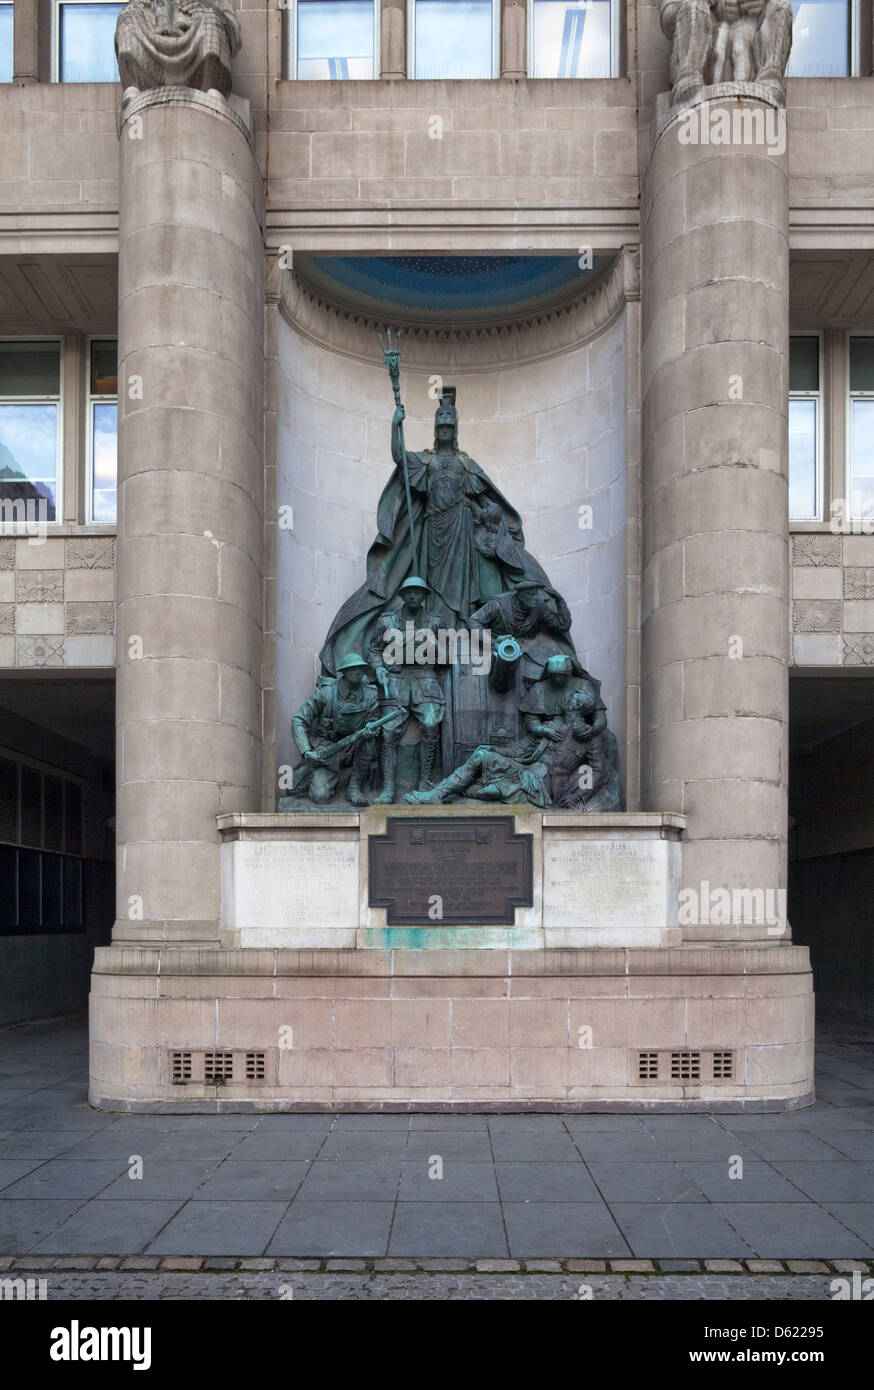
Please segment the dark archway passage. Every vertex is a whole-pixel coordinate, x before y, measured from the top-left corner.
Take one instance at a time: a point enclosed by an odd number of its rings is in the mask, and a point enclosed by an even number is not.
[[[874,1015],[874,679],[867,670],[857,675],[798,675],[790,678],[790,853],[788,910],[794,940],[810,947],[818,1007]]]
[[[86,1006],[94,946],[109,942],[114,914],[114,800],[115,678],[53,677],[47,673],[35,678],[9,675],[0,680],[0,1025],[72,1012]]]

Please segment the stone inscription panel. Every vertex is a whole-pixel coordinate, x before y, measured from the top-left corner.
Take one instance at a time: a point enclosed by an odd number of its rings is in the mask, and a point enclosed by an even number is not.
[[[242,842],[235,847],[235,925],[241,929],[288,928],[357,928],[358,860],[358,842],[314,841],[269,843]]]
[[[668,882],[668,844],[663,841],[627,842],[558,840],[544,843],[544,922],[551,927],[596,927],[665,926]]]
[[[451,817],[441,818],[388,817],[385,835],[368,836],[369,884],[369,906],[387,908],[387,926],[413,926],[514,925],[516,907],[530,907],[533,902],[532,835],[514,833],[514,817]]]

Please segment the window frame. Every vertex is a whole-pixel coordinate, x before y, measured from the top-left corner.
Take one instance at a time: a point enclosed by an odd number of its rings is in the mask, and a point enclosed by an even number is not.
[[[622,6],[619,0],[610,0],[611,11],[610,26],[610,53],[609,72],[606,78],[535,78],[534,68],[535,58],[535,10],[536,0],[526,0],[527,9],[526,30],[526,71],[529,79],[548,81],[584,81],[609,80],[619,77],[621,32],[620,27],[620,13]],[[581,7],[588,8],[589,0],[576,0]]]
[[[850,0],[850,76],[855,77],[862,75],[862,46],[861,41],[862,27],[861,0]]]
[[[85,805],[86,779],[81,775],[23,753],[16,749],[0,743],[0,759],[16,765],[17,835],[13,840],[0,839],[0,843],[15,848],[37,849],[41,852],[62,854],[78,858],[85,858],[85,841],[86,819]],[[67,822],[64,814],[62,836],[63,846],[61,850],[48,849],[45,844],[45,777],[55,777],[64,783],[64,797],[66,798],[66,783],[71,783],[78,788],[80,795],[78,844],[82,847],[77,851],[67,848]],[[41,775],[40,845],[32,845],[25,843],[22,838],[23,815],[22,810],[21,767]]]
[[[862,50],[862,11],[861,0],[848,0],[848,22],[847,49],[848,71],[843,77],[857,77],[863,75]],[[805,80],[817,76],[813,74],[798,74],[798,78]],[[829,80],[827,73],[819,76],[824,80]],[[791,80],[795,79],[792,74],[788,74]]]
[[[10,79],[10,83],[15,81],[15,33],[16,21],[14,0],[0,0],[0,9],[4,9],[8,8],[12,14],[12,75]],[[0,85],[9,85],[5,83],[0,83]]]
[[[874,339],[874,330],[865,330],[847,329],[845,336],[844,362],[845,376],[845,454],[843,474],[844,480],[844,499],[847,504],[845,520],[870,520],[874,515],[874,510],[866,516],[862,511],[856,513],[853,496],[854,463],[853,442],[853,403],[857,400],[874,403],[874,390],[867,392],[853,392],[851,385],[851,343],[854,338]]]
[[[293,0],[285,6],[286,18],[286,41],[285,62],[286,80],[303,81],[356,81],[379,80],[381,67],[381,31],[380,27],[381,9],[381,0],[371,0],[374,20],[373,35],[373,75],[371,79],[337,78],[322,79],[302,78],[298,77],[298,55],[297,51],[298,29],[298,0]]]
[[[823,521],[825,506],[825,451],[824,446],[825,434],[824,425],[825,421],[824,352],[824,330],[790,330],[790,353],[792,338],[816,338],[818,346],[818,387],[817,391],[788,391],[788,402],[795,400],[813,400],[817,403],[816,418],[816,437],[815,500],[814,515],[807,517],[794,517],[790,510],[789,519],[790,526],[819,523]],[[787,454],[787,482],[790,481],[791,460]],[[788,411],[787,407],[787,431],[788,427]]]
[[[91,385],[92,344],[103,342],[114,342],[118,345],[118,337],[107,334],[86,335],[85,343],[86,395],[86,419],[85,502],[85,524],[89,526],[117,526],[118,514],[118,478],[116,473],[116,515],[113,521],[99,521],[94,518],[94,489],[93,424],[94,416],[93,405],[98,404],[115,404],[119,407],[119,395],[92,394]],[[118,442],[118,415],[117,417],[116,440]]]
[[[491,75],[487,78],[474,79],[456,78],[415,78],[415,12],[417,0],[407,0],[406,11],[406,59],[407,79],[419,81],[452,81],[491,80],[499,79],[501,74],[501,0],[491,0],[492,14]]]
[[[102,4],[107,5],[116,5],[121,4],[123,8],[127,0],[52,0],[51,15],[51,82],[62,84],[60,72],[61,40],[61,8],[66,5]],[[112,83],[98,83],[98,85],[117,85],[120,80],[118,74]],[[86,83],[72,83],[68,85],[86,85]]]
[[[26,405],[57,404],[56,427],[55,518],[44,523],[49,527],[64,527],[64,486],[65,476],[64,441],[64,385],[65,355],[63,334],[23,334],[19,335],[0,335],[0,344],[31,342],[57,343],[59,350],[59,383],[57,396],[20,396],[12,397],[0,396],[0,405]],[[0,539],[20,534],[14,529],[17,523],[8,523],[12,529],[6,531],[4,522],[0,521]]]
[[[0,745],[0,759],[15,766],[16,831],[14,840],[0,839],[0,850],[9,851],[14,864],[14,880],[11,884],[12,892],[7,892],[0,915],[0,938],[52,935],[80,935],[87,932],[86,882],[86,782],[82,776],[32,758],[4,745]],[[38,775],[40,801],[38,845],[24,841],[22,777],[25,769]],[[61,848],[46,847],[46,778],[52,778],[60,783],[62,799],[61,830]],[[28,885],[35,890],[39,905],[35,920],[22,914],[22,855],[32,856],[31,865],[35,870]],[[47,859],[55,865],[58,891],[59,922],[49,921],[45,893]],[[67,846],[68,830],[67,799],[70,785],[77,787],[79,800],[77,838],[78,850],[72,850]],[[68,901],[68,882],[71,886],[72,913]]]

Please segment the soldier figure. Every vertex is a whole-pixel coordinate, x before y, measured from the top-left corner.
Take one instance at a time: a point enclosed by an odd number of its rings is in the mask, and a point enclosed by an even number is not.
[[[337,787],[339,771],[333,764],[352,767],[347,789],[348,801],[354,805],[367,805],[364,790],[377,759],[379,730],[370,726],[380,713],[376,687],[366,679],[368,664],[360,654],[352,653],[339,662],[337,677],[321,677],[312,696],[302,705],[292,720],[292,737],[304,760],[295,773],[294,790],[305,792],[315,804],[324,805],[332,799]],[[335,742],[361,731],[361,738],[339,753],[330,750]]]
[[[369,657],[381,690],[383,711],[397,710],[397,717],[383,728],[382,757],[383,787],[374,804],[390,804],[394,801],[398,747],[411,714],[418,726],[420,735],[419,790],[429,790],[445,707],[445,696],[436,665],[436,633],[443,624],[439,615],[424,609],[430,591],[422,577],[410,576],[400,586],[401,605],[381,615],[373,629]],[[410,641],[414,634],[434,633],[434,640],[419,663],[409,659],[429,643]]]
[[[489,629],[495,641],[505,634],[520,639],[524,652],[523,675],[529,682],[539,675],[550,656],[573,650],[568,634],[571,627],[571,615],[565,600],[555,591],[537,581],[523,580],[514,589],[494,596],[470,615],[469,629]]]
[[[551,683],[556,709],[545,723],[530,717],[526,720],[530,736],[528,743],[499,749],[486,745],[479,746],[460,767],[429,791],[416,791],[403,799],[410,804],[441,804],[453,796],[507,804],[528,802],[544,810],[549,804],[567,805],[573,809],[615,810],[620,806],[615,771],[615,740],[606,727],[602,704],[592,682],[574,678],[579,683],[570,689],[562,672]],[[587,766],[590,775],[583,781],[582,766]]]

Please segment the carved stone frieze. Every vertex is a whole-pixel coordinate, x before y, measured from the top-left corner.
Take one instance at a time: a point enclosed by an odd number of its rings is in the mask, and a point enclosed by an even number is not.
[[[64,652],[64,641],[63,637],[45,636],[18,637],[16,647],[16,662],[17,666],[40,667],[63,667],[65,663]]]
[[[66,632],[70,635],[112,634],[114,630],[114,604],[110,602],[76,602],[67,604],[66,613]]]
[[[840,536],[813,534],[794,535],[792,562],[794,566],[840,566],[842,562],[842,541]]]
[[[113,568],[115,561],[115,542],[113,536],[70,537],[66,542],[66,564],[68,569],[83,569],[87,570]]]
[[[804,600],[793,602],[793,630],[799,633],[836,633],[841,631],[841,602],[826,600]]]
[[[843,576],[844,592],[844,599],[868,601],[874,600],[874,567],[852,567],[844,570]]]
[[[37,570],[18,570],[16,576],[16,598],[19,603],[62,603],[64,599],[64,570],[41,571]]]

